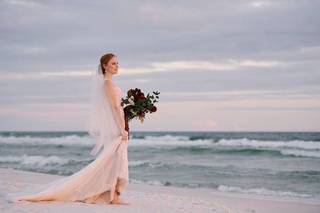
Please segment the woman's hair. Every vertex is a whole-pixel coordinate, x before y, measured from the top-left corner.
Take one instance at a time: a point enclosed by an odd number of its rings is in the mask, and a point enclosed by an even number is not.
[[[108,64],[108,63],[112,58],[116,56],[117,55],[115,55],[112,53],[108,53],[104,55],[100,58],[100,65],[104,76],[105,74],[105,67],[104,69],[103,64]]]

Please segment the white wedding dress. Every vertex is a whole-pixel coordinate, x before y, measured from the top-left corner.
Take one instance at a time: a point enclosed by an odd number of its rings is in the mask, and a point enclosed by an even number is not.
[[[120,195],[124,190],[129,182],[128,169],[128,157],[127,152],[128,144],[128,140],[122,138],[121,134],[119,134],[106,144],[108,145],[103,147],[102,151],[97,155],[96,159],[84,168],[70,176],[61,178],[55,181],[32,190],[28,193],[22,192],[23,196],[14,196],[10,201],[30,201],[34,202],[45,201],[76,201],[90,203],[109,203],[113,200],[115,191],[117,191]],[[122,94],[121,89],[117,86],[114,87],[117,95],[117,104],[120,105]],[[124,120],[124,114],[122,106],[121,109],[121,115]],[[113,118],[104,117],[102,119],[111,119]]]

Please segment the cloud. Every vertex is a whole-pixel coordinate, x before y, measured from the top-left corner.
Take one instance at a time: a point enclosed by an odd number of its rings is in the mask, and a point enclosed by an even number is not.
[[[219,71],[238,70],[244,68],[265,68],[272,67],[281,66],[285,65],[285,62],[275,61],[267,61],[247,60],[249,59],[241,60],[229,59],[222,62],[200,61],[185,61],[181,60],[179,61],[157,62],[148,63],[143,67],[121,68],[121,75],[128,75],[147,74],[161,72],[182,71],[192,70],[196,72],[199,71]],[[79,70],[63,70],[39,72],[34,72],[27,75],[20,73],[4,73],[1,77],[0,75],[0,80],[19,79],[41,79],[55,77],[72,77],[91,76],[95,71],[93,67],[92,70],[85,69]]]
[[[22,7],[27,8],[34,8],[41,7],[39,8],[43,7],[43,3],[42,5],[39,1],[25,0],[5,0],[3,1],[14,6]]]
[[[250,2],[249,4],[254,7],[256,8],[260,8],[265,7],[271,5],[271,1],[252,1],[254,2]]]
[[[127,68],[122,69],[122,74],[132,74],[151,73],[160,72],[181,71],[191,70],[198,71],[215,71],[236,70],[245,67],[257,67],[255,68],[264,67],[271,67],[278,66],[284,64],[284,63],[277,61],[267,61],[245,60],[239,60],[229,59],[223,62],[198,61],[185,61],[181,60],[181,61],[157,62],[153,62],[149,64],[149,67]]]
[[[320,24],[319,1],[293,1],[289,0],[277,1],[261,0],[239,1],[218,1],[206,0],[201,3],[189,0],[183,1],[107,1],[89,1],[5,0],[0,2],[0,96],[0,109],[20,107],[30,103],[43,104],[42,111],[44,115],[49,104],[85,103],[88,97],[90,74],[95,70],[101,56],[107,52],[115,52],[120,62],[119,75],[115,76],[115,80],[124,91],[130,88],[138,87],[146,91],[158,90],[162,93],[161,100],[167,107],[165,112],[174,117],[170,112],[182,113],[176,116],[182,119],[180,125],[187,125],[184,119],[185,115],[203,101],[220,112],[225,108],[228,112],[221,114],[221,118],[217,119],[202,105],[202,110],[206,109],[203,118],[188,117],[189,120],[205,122],[210,119],[218,123],[220,129],[233,127],[224,121],[222,117],[228,117],[231,110],[240,110],[235,113],[238,121],[227,120],[241,126],[263,126],[252,118],[252,124],[247,124],[245,116],[240,113],[248,109],[265,118],[271,115],[261,110],[269,110],[274,113],[278,109],[289,117],[294,109],[299,111],[305,127],[308,120],[316,119],[315,113],[318,107],[320,74]],[[284,118],[283,126],[297,128],[289,118]],[[167,122],[158,117],[160,125],[154,120],[151,126],[156,129]],[[184,104],[190,103],[183,112],[176,107],[182,107],[177,102]],[[6,117],[0,127],[5,127],[10,118]],[[173,122],[171,128],[180,123]],[[23,116],[23,111],[15,115]],[[265,125],[273,127],[271,122]],[[66,111],[73,110],[67,106]]]

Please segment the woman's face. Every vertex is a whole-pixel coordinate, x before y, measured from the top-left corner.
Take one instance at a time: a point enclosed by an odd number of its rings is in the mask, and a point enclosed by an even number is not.
[[[118,72],[118,61],[116,56],[114,57],[112,57],[109,61],[107,65],[104,65],[106,72],[109,72],[113,74],[117,74]]]

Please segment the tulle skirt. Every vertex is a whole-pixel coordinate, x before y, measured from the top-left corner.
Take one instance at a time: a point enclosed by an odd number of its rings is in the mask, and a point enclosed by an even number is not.
[[[41,201],[76,201],[90,203],[109,203],[113,200],[115,192],[122,193],[128,184],[129,180],[128,171],[128,157],[127,152],[128,144],[128,140],[124,140],[120,137],[112,142],[109,146],[104,148],[98,155],[94,161],[79,171],[70,176],[61,178],[53,182],[34,188],[18,193],[13,194],[8,196],[9,200],[13,202],[22,201],[40,202]]]

